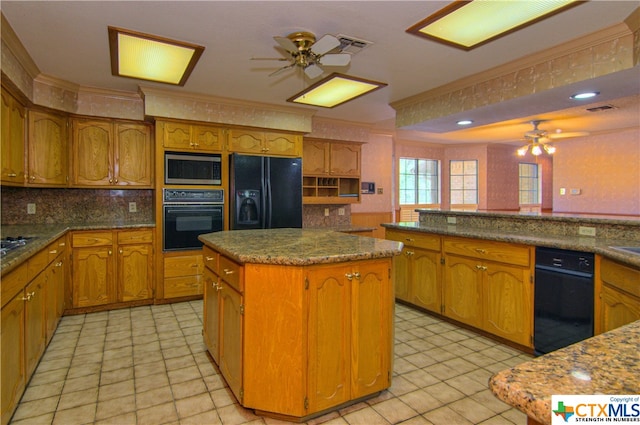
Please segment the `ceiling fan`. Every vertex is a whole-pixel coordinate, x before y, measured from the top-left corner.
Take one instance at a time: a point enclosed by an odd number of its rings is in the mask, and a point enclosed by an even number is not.
[[[277,36],[273,37],[280,47],[284,49],[287,57],[281,58],[252,58],[252,60],[268,60],[289,61],[290,63],[270,74],[269,76],[275,75],[285,70],[299,66],[310,79],[314,79],[320,76],[324,71],[322,66],[345,66],[349,64],[352,55],[345,53],[329,53],[341,45],[340,41],[332,35],[326,34],[316,41],[315,35],[309,32],[296,32],[290,34],[285,37]]]
[[[540,155],[543,150],[550,155],[556,152],[556,147],[550,144],[551,140],[559,139],[583,136],[590,134],[584,131],[580,132],[563,132],[560,130],[556,130],[556,132],[552,133],[539,129],[538,126],[545,120],[533,120],[529,123],[533,125],[533,129],[525,133],[524,137],[526,140],[531,142],[516,151],[521,156],[525,156],[529,148],[531,148],[531,153],[536,156]]]

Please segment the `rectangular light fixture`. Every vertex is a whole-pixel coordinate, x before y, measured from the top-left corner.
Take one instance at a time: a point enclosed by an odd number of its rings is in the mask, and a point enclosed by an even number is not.
[[[204,50],[203,46],[173,40],[161,37],[109,26],[108,27],[112,75],[133,78],[183,86],[187,80]]]
[[[291,102],[323,107],[328,108],[332,108],[341,104],[383,87],[387,86],[387,84],[345,75],[338,73],[334,73],[316,83],[306,89],[290,98],[286,101]]]
[[[465,50],[470,50],[484,44],[572,7],[585,2],[573,0],[535,0],[513,1],[479,0],[457,0],[423,20],[407,29],[406,32]]]

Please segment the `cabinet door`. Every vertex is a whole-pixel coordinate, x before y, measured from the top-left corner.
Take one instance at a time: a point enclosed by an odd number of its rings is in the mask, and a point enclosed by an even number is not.
[[[483,272],[486,276],[484,291],[484,307],[485,319],[483,329],[488,332],[525,346],[532,346],[533,319],[533,299],[530,269],[491,262],[487,262],[483,265],[487,268]]]
[[[218,277],[209,269],[205,267],[204,276],[204,287],[203,336],[205,344],[216,364],[219,364],[220,357],[219,346],[220,331],[219,327],[220,323],[219,316],[219,302]]]
[[[118,246],[118,264],[117,264],[119,292],[119,301],[124,302],[151,299],[153,296],[153,248],[151,244],[127,244]]]
[[[229,152],[248,153],[264,154],[265,150],[264,143],[265,137],[264,132],[233,129],[229,133],[229,143],[228,148]]]
[[[329,175],[329,154],[330,144],[327,142],[308,140],[304,140],[303,143],[303,175]]]
[[[425,250],[418,248],[410,247],[409,250],[414,253],[411,256],[411,277],[412,297],[411,301],[416,305],[437,313],[441,313],[442,296],[441,271],[442,267],[440,262],[441,256],[440,252]]]
[[[412,255],[413,249],[405,246],[402,251],[401,255],[394,257],[395,289],[395,298],[405,301],[411,302],[410,290],[412,270],[412,263],[409,257]]]
[[[25,297],[29,299],[25,304],[25,342],[26,370],[27,376],[30,376],[35,369],[41,356],[44,352],[46,341],[46,318],[45,314],[46,298],[46,273],[42,272],[25,288]]]
[[[65,117],[38,111],[29,111],[29,130],[27,154],[28,162],[28,184],[66,186],[68,179],[67,121]]]
[[[475,327],[481,328],[483,323],[482,308],[482,265],[476,260],[468,259],[451,255],[447,255],[445,259],[444,302],[444,315],[450,318]]]
[[[24,184],[25,174],[25,113],[24,108],[9,94],[2,90],[1,93],[1,153],[0,157],[2,170],[0,177],[3,182],[17,183]]]
[[[220,287],[220,301],[219,306],[220,310],[219,314],[220,320],[220,356],[218,364],[222,374],[236,398],[242,402],[241,389],[242,391],[242,347],[243,335],[242,328],[243,324],[242,305],[242,295],[225,282],[221,280]]]
[[[163,144],[165,148],[194,149],[191,132],[192,126],[188,124],[168,122],[163,122]]]
[[[350,399],[350,385],[351,343],[350,339],[351,325],[351,293],[348,280],[344,276],[353,271],[349,265],[344,267],[329,267],[310,270],[308,275],[309,285],[308,352],[308,388],[309,411],[320,411],[344,402]]]
[[[390,359],[392,351],[391,332],[393,308],[393,302],[390,292],[390,260],[379,262],[369,262],[365,265],[360,265],[353,275],[351,282],[351,367],[351,399],[357,398],[383,390],[390,385]]]
[[[97,246],[89,247],[73,248],[72,284],[73,302],[73,308],[94,306],[108,304],[115,301],[114,290],[114,278],[113,273],[114,265],[113,250],[112,246]]]
[[[635,297],[610,287],[607,285],[603,285],[600,294],[600,320],[601,332],[606,332],[640,319],[640,298]]]
[[[296,157],[301,155],[301,136],[292,134],[278,133],[265,133],[265,140],[264,142],[265,154],[272,156],[281,156]]]
[[[123,186],[152,186],[152,159],[153,157],[150,128],[148,126],[139,124],[127,124],[119,123],[115,125],[114,164],[114,179],[113,184]]]
[[[74,185],[89,186],[108,186],[113,184],[114,177],[113,172],[113,132],[111,122],[95,121],[74,120],[73,125],[72,154],[73,162],[73,173],[72,182]]]
[[[24,344],[25,328],[25,301],[21,298],[25,295],[21,292],[1,309],[1,330],[0,371],[3,382],[0,386],[1,400],[1,424],[7,424],[25,387],[26,377]]]
[[[361,169],[361,146],[354,144],[331,143],[330,156],[330,174],[338,176],[349,176],[360,177]]]
[[[193,126],[193,144],[195,149],[210,151],[221,151],[223,146],[223,131],[221,128],[202,126]]]
[[[56,329],[59,320],[62,316],[64,308],[64,261],[61,255],[46,269],[47,276],[46,285],[47,285],[46,294],[46,337],[47,343],[50,341]]]

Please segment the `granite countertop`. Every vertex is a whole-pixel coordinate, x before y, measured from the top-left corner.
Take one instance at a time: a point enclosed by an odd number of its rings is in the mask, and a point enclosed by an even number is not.
[[[611,246],[640,246],[640,242],[632,240],[615,240],[604,238],[585,236],[578,236],[556,235],[525,231],[511,232],[497,228],[482,228],[459,225],[426,225],[419,222],[401,222],[399,223],[386,223],[381,225],[386,228],[401,230],[406,230],[444,235],[465,237],[499,241],[537,246],[543,246],[563,249],[593,252],[635,267],[640,267],[640,255],[613,248]]]
[[[0,229],[0,237],[4,238],[8,236],[15,237],[20,236],[34,238],[23,247],[11,251],[0,259],[0,271],[2,275],[9,272],[36,253],[58,238],[64,235],[67,231],[80,230],[97,230],[139,228],[155,227],[155,223],[104,222],[106,223],[68,223],[46,224],[12,225],[2,225]]]
[[[640,394],[640,320],[534,359],[493,375],[489,381],[490,390],[500,399],[510,405],[515,407],[542,424],[551,424],[551,396],[570,394],[584,395],[603,394]]]
[[[241,230],[218,232],[202,235],[198,238],[206,245],[240,263],[252,263],[290,265],[296,266],[391,257],[395,255],[399,255],[402,249],[402,243],[368,237],[363,237],[340,232],[317,229],[259,229],[257,230]]]

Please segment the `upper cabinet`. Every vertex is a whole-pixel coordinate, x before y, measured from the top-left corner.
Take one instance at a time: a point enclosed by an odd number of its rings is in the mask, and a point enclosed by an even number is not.
[[[65,187],[68,183],[69,168],[68,163],[68,150],[67,117],[42,111],[30,110],[28,116],[27,163],[27,181],[28,185],[60,186]]]
[[[361,148],[362,143],[355,142],[337,141],[318,139],[305,139],[303,145],[303,202],[307,204],[341,204],[356,203],[360,201]]]
[[[152,187],[152,169],[153,147],[151,139],[151,130],[149,125],[108,120],[86,119],[72,119],[72,186],[89,187],[131,187],[148,188]]]
[[[204,125],[195,125],[168,121],[166,122],[158,122],[159,131],[161,132],[164,147],[170,149],[212,151],[221,151],[223,146],[224,132],[222,128]]]
[[[3,89],[1,93],[1,170],[0,178],[2,183],[17,184],[23,184],[25,180],[25,164],[24,151],[25,129],[25,109],[16,99]]]
[[[230,129],[228,140],[228,151],[232,152],[273,156],[298,157],[301,155],[302,136],[295,134],[239,129]]]

